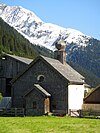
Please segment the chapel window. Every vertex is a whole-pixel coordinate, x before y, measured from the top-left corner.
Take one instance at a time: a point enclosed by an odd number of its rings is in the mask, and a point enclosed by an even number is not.
[[[43,82],[44,80],[44,75],[39,75],[37,78],[38,83],[39,82]]]

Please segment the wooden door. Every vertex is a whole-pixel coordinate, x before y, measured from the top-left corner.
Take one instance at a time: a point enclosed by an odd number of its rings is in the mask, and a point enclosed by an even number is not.
[[[46,114],[50,112],[50,100],[47,96],[47,98],[45,98],[44,105],[44,113]]]

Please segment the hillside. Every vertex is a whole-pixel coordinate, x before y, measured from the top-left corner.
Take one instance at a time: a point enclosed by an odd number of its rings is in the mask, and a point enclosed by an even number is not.
[[[9,53],[10,54],[14,54],[20,56],[22,56],[30,58],[34,58],[38,55],[40,54],[44,55],[51,56],[50,50],[48,50],[45,48],[38,46],[32,44],[19,33],[12,27],[11,27],[0,18],[0,53],[3,52]]]
[[[68,53],[67,56],[67,63],[68,61],[70,65],[71,65],[84,76],[86,77],[86,79],[87,83],[94,87],[95,86],[99,85],[100,83],[100,41],[99,41],[96,39],[92,39],[94,38],[90,39],[90,44],[92,45],[88,45],[85,47],[82,46],[78,48],[76,44],[74,43],[69,44],[71,45],[66,46],[66,52]]]

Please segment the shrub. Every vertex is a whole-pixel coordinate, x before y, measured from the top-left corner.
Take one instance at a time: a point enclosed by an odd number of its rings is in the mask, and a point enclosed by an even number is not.
[[[0,92],[0,102],[2,99],[2,94]]]

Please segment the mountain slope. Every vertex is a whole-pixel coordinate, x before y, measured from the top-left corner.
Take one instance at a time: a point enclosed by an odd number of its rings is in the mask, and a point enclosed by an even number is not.
[[[96,77],[95,76],[99,79],[100,79],[100,41],[84,34],[81,32],[73,29],[67,28],[67,29],[50,23],[46,23],[44,22],[32,12],[23,8],[19,6],[9,6],[2,4],[0,4],[0,17],[11,26],[13,27],[26,38],[34,45],[34,44],[40,46],[40,48],[45,47],[49,49],[54,51],[55,49],[55,42],[60,38],[64,40],[66,44],[66,50],[67,58],[67,62],[73,66],[73,67],[77,68],[76,66],[83,71],[82,69],[88,73],[88,76],[90,73],[90,77],[91,75],[95,75],[91,77]],[[100,84],[100,82],[99,82],[94,85],[96,85]],[[96,78],[92,79],[95,80]]]
[[[31,58],[35,58],[37,55],[41,54],[46,56],[50,56],[50,58],[52,54],[51,51],[45,48],[38,46],[32,44],[19,33],[12,27],[11,27],[5,22],[0,17],[0,53],[5,52],[11,54],[13,54],[26,57]]]

